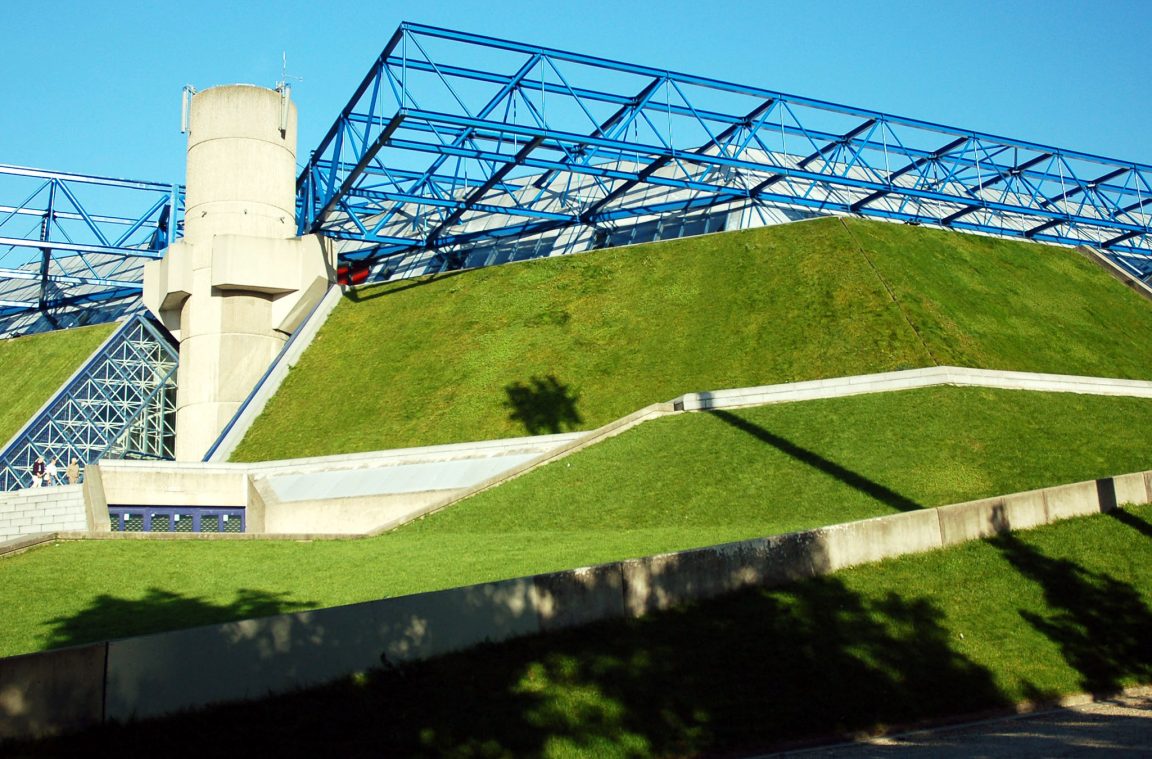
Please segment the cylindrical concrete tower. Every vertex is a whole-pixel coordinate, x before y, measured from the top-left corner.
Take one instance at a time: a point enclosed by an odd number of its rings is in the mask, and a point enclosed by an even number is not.
[[[184,239],[194,242],[222,234],[233,234],[275,238],[295,237],[295,174],[297,115],[295,105],[280,92],[250,85],[215,86],[192,96],[188,121],[188,136]]]
[[[247,84],[210,88],[192,97],[189,119],[184,237],[171,246],[161,264],[146,272],[145,300],[180,340],[176,422],[176,459],[197,461],[204,455],[279,351],[305,310],[323,291],[329,277],[317,238],[296,238],[295,191],[296,109],[284,93]]]

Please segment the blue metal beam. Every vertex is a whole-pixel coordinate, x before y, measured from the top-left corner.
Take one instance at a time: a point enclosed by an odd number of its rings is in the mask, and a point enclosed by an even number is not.
[[[122,298],[124,292],[140,292],[139,262],[158,258],[181,226],[183,188],[176,185],[45,170],[0,164],[0,195],[6,202],[0,206],[0,294],[16,292],[15,282],[33,280],[38,283],[37,308],[42,311],[80,303],[96,304]],[[13,303],[26,303],[22,296],[5,298],[9,303],[0,316],[12,314]]]
[[[534,234],[575,224],[605,224],[620,219],[735,203],[763,203],[853,213],[1078,244],[1101,244],[1143,251],[1149,237],[1148,203],[1152,200],[1152,167],[734,83],[429,26],[402,23],[298,179],[305,229],[372,245],[373,255],[390,256],[404,250],[472,245],[517,234]],[[465,231],[484,215],[483,232]]]

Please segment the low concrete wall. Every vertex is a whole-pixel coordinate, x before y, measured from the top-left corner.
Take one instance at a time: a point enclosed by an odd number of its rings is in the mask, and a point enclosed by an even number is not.
[[[424,492],[307,500],[281,503],[271,499],[264,483],[254,479],[253,486],[261,496],[264,507],[264,530],[271,534],[315,533],[361,535],[374,530],[388,530],[406,523],[428,511],[430,507],[443,501],[446,497],[444,491],[428,491]]]
[[[0,494],[0,541],[41,533],[88,529],[88,523],[82,484],[29,489]]]
[[[128,505],[209,507],[214,506],[242,507],[247,505],[247,468],[242,465],[209,465],[168,462],[109,460],[100,463],[99,467],[103,490],[102,494],[105,504]]]
[[[0,660],[0,738],[50,735],[77,730],[99,724],[104,720],[105,663],[108,643],[90,645],[20,656]]]
[[[0,737],[40,735],[79,728],[106,719],[122,720],[160,715],[222,701],[255,698],[330,681],[372,668],[427,658],[482,643],[567,628],[605,619],[635,616],[712,597],[744,587],[778,585],[864,563],[1117,508],[1119,504],[1152,502],[1152,471],[875,518],[794,533],[612,563],[605,565],[345,606],[171,632],[0,660]]]
[[[975,387],[1152,398],[1152,382],[1148,381],[941,366],[918,369],[764,386],[718,390],[686,394],[672,401],[676,409],[686,411],[736,408],[777,403],[824,399],[885,392],[891,392],[947,385],[962,387]]]
[[[89,529],[108,529],[106,504],[172,506],[244,506],[250,509],[249,530],[270,536],[303,533],[376,535],[579,451],[655,418],[686,411],[736,408],[948,385],[1152,398],[1152,382],[1120,379],[945,367],[929,368],[766,386],[686,394],[670,402],[651,405],[592,431],[250,464],[109,461],[102,464],[103,482],[95,478],[86,495],[92,516]],[[1074,493],[1066,504],[1057,497],[1050,508],[1076,510]],[[469,460],[475,460],[482,473],[463,476]],[[352,473],[347,479],[335,475],[342,472]]]

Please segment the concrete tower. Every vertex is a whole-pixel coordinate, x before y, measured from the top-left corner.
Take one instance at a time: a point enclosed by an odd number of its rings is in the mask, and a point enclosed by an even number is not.
[[[169,247],[163,259],[145,265],[144,301],[180,342],[176,422],[176,460],[200,460],[300,322],[324,294],[332,278],[328,243],[317,236],[296,237],[295,198],[296,109],[286,93],[248,85],[214,86],[192,97],[189,111],[184,236]]]

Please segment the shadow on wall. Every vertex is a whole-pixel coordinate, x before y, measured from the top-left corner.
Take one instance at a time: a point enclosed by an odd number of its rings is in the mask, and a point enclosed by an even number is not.
[[[829,560],[819,539],[803,545],[798,537],[778,536],[751,547],[744,543],[627,562],[614,574],[609,567],[495,583],[178,633],[157,661],[180,661],[181,652],[198,651],[173,685],[141,664],[150,692],[201,687],[221,671],[240,673],[264,693],[270,684],[302,687],[315,675],[359,661],[364,673],[334,684],[254,703],[228,705],[126,727],[108,726],[43,745],[44,755],[121,752],[170,754],[175,746],[188,755],[256,749],[292,755],[367,755],[537,756],[546,755],[624,756],[718,754],[753,751],[784,741],[863,730],[1010,705],[989,671],[957,650],[943,610],[934,599],[888,589],[855,590],[837,575],[810,578],[777,588],[747,587],[723,597],[630,619],[606,620],[571,629],[599,614],[674,603],[707,585],[731,587],[796,579],[782,567],[781,553],[807,557],[800,573],[826,570]],[[990,541],[1024,580],[1042,586],[1046,603],[1041,613],[1021,612],[1022,618],[1057,644],[1090,690],[1111,690],[1125,681],[1152,679],[1152,657],[1147,639],[1152,613],[1133,586],[1065,559],[1046,556],[1026,536],[1002,535]],[[538,626],[555,632],[450,653],[479,627],[492,642]],[[1121,522],[1148,536],[1148,520],[1128,514]],[[183,600],[163,593],[157,608]]]
[[[556,433],[573,430],[583,423],[583,419],[577,409],[579,395],[572,390],[570,386],[562,383],[553,374],[543,377],[534,376],[526,383],[517,381],[504,387],[507,398],[504,405],[511,410],[508,419],[522,425],[529,435]]]
[[[258,704],[239,704],[125,728],[108,727],[57,742],[53,749],[152,751],[179,745],[189,753],[247,748],[301,755],[320,750],[332,756],[370,751],[388,755],[518,756],[573,755],[638,756],[713,753],[784,738],[864,727],[1004,703],[988,673],[951,649],[940,611],[926,599],[863,598],[830,576],[778,590],[751,589],[690,609],[629,621],[602,622],[577,630],[505,644],[493,644],[419,663],[399,664],[335,685]]]
[[[941,611],[932,600],[880,593],[862,596],[831,575],[776,589],[751,588],[717,599],[636,619],[604,621],[508,643],[493,643],[423,661],[409,661],[391,644],[379,668],[336,684],[252,704],[234,704],[128,727],[108,726],[52,743],[49,750],[164,752],[177,745],[188,755],[256,749],[295,755],[362,755],[540,756],[545,755],[626,756],[712,754],[836,730],[847,731],[1005,704],[989,673],[954,650]],[[397,603],[394,633],[425,645],[446,642],[471,613],[500,616],[497,621],[511,629],[538,613],[525,599],[547,588],[553,600],[595,600],[602,591],[623,591],[636,578],[625,571],[623,588],[609,573],[592,570],[574,584],[529,582],[527,587],[504,583],[427,595],[422,608]],[[283,639],[302,649],[323,641],[317,655],[339,660],[349,639],[367,628],[381,630],[381,619],[341,627],[338,619],[293,615],[295,627]],[[683,593],[685,575],[666,561],[645,580],[663,596]],[[269,659],[267,632],[232,644],[246,657]],[[735,569],[727,579],[733,585],[749,579]],[[814,554],[813,567],[827,562]]]

